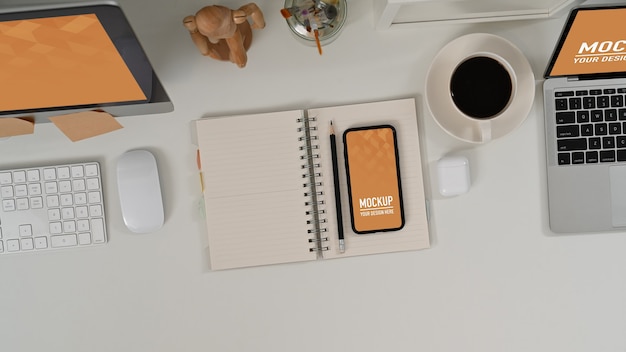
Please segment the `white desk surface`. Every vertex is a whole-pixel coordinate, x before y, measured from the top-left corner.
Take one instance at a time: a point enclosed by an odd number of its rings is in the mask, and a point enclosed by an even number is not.
[[[442,26],[375,32],[372,1],[349,1],[349,17],[343,34],[319,56],[314,48],[302,46],[292,38],[279,12],[282,1],[257,0],[265,15],[268,27],[256,33],[246,69],[200,56],[181,23],[183,17],[208,4],[201,0],[120,1],[176,107],[173,113],[120,118],[123,130],[72,144],[51,124],[37,125],[35,135],[0,140],[0,168],[96,158],[103,164],[110,243],[96,249],[0,256],[0,350],[5,351],[561,351],[626,351],[626,233],[555,236],[548,229],[541,85],[541,76],[565,18],[495,23]],[[258,112],[364,102],[414,96],[417,100],[427,187],[432,207],[432,248],[422,251],[214,272],[208,270],[204,224],[198,210],[199,188],[189,122],[202,116]],[[536,103],[524,124],[510,135],[481,147],[456,141],[437,127],[423,100],[426,73],[434,54],[450,40],[471,32],[490,32],[510,40],[526,54],[537,79]],[[115,163],[120,153],[144,147],[158,155],[167,219],[161,231],[145,235],[133,235],[123,225],[116,191]],[[438,195],[435,180],[436,160],[449,152],[469,157],[473,182],[469,194],[446,199]],[[246,3],[231,0],[219,2],[234,8]],[[23,0],[8,0],[3,3],[24,4]]]

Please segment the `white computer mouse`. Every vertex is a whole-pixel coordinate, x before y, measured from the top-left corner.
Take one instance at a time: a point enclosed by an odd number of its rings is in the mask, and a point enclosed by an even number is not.
[[[155,157],[152,153],[146,150],[132,150],[121,155],[117,162],[117,179],[119,196],[123,220],[129,230],[135,233],[147,233],[155,231],[162,227],[164,220],[163,204],[158,169]]]

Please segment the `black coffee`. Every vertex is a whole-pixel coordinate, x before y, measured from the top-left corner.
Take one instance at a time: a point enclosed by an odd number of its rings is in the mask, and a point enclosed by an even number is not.
[[[459,65],[454,72],[451,79],[450,86],[451,95],[454,102],[461,112],[471,117],[483,119],[490,118],[495,116],[505,109],[509,102],[512,92],[512,81],[510,75],[503,65],[494,59],[483,56],[477,56],[466,60]]]

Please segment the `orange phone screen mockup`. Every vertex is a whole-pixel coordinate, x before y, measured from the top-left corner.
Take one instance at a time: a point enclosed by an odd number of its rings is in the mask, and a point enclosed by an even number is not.
[[[146,96],[128,68],[95,13],[75,15],[27,19],[0,22],[0,92],[0,110],[7,111],[54,108],[59,107],[139,101],[147,100]]]
[[[397,145],[395,129],[389,125],[376,126],[347,129],[343,136],[348,183],[352,228],[355,233],[361,234],[374,232],[400,230],[404,225],[404,217],[400,179],[400,174]]]
[[[565,27],[564,33],[551,66],[546,75],[546,77],[626,72],[626,12],[626,8],[579,8],[572,14],[568,23]]]

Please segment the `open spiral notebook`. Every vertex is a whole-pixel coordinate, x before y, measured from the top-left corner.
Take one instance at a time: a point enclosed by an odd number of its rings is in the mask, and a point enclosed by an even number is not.
[[[194,121],[203,184],[211,270],[215,270],[392,252],[424,249],[430,246],[419,141],[414,99],[397,100],[305,110],[296,110],[222,117],[208,117]],[[347,128],[383,124],[393,125],[397,131],[399,158],[404,199],[405,226],[399,231],[358,235],[351,230],[349,208],[343,207],[344,224],[337,224],[334,199],[329,127],[331,119],[338,138]],[[337,143],[342,203],[348,205],[348,192],[342,143]],[[346,252],[339,252],[337,226],[344,226]]]

